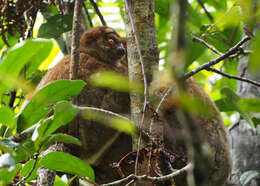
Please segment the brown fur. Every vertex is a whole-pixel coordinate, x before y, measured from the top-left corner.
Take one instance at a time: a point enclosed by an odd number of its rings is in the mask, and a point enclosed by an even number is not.
[[[208,149],[209,157],[209,161],[212,164],[206,172],[207,176],[206,180],[199,180],[196,176],[196,165],[195,168],[195,178],[197,185],[202,186],[222,186],[225,184],[230,171],[231,166],[229,150],[224,124],[219,111],[214,103],[201,87],[195,82],[193,78],[189,78],[185,83],[186,91],[193,97],[199,98],[206,106],[208,109],[204,111],[208,112],[206,117],[198,114],[191,114],[191,123],[198,125],[197,127],[199,132],[198,136],[200,136]],[[187,157],[187,150],[185,144],[185,136],[187,132],[182,125],[183,123],[177,119],[177,111],[180,104],[178,98],[178,92],[175,91],[167,97],[161,107],[160,113],[164,124],[164,135],[166,146],[175,153],[185,158]],[[172,83],[162,78],[157,78],[152,84],[156,99],[160,100],[161,96],[171,87]],[[184,162],[181,158],[176,158],[173,163],[172,166],[177,169],[182,168],[188,162]],[[176,186],[185,186],[186,179],[184,176],[180,176],[175,179]],[[205,162],[199,162],[202,164]]]
[[[93,87],[89,81],[89,77],[97,72],[108,71],[114,71],[126,75],[128,70],[118,65],[118,60],[122,57],[122,53],[118,53],[118,48],[122,47],[122,39],[113,29],[105,27],[101,27],[99,28],[95,28],[85,32],[82,36],[80,42],[80,53],[78,77],[88,83],[79,96],[79,102],[80,106],[91,106],[104,109],[123,114],[129,114],[129,97],[128,93],[122,93],[120,92],[102,88]],[[114,169],[112,169],[108,164],[118,161],[126,154],[131,151],[131,137],[125,134],[120,134],[108,149],[105,150],[100,157],[93,161],[93,156],[97,155],[100,149],[115,135],[117,135],[117,131],[111,128],[93,121],[87,121],[83,119],[80,119],[80,127],[79,131],[81,140],[83,144],[83,148],[81,151],[81,158],[90,162],[95,168],[96,181],[99,183],[109,182],[120,178]],[[43,77],[37,88],[38,89],[53,81],[61,79],[69,79],[69,70],[70,56],[65,56],[60,62]],[[113,46],[108,42],[109,38],[113,38],[115,42]]]

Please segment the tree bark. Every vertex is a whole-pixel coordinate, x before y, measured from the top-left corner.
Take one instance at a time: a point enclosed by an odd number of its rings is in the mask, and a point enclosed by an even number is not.
[[[240,178],[243,173],[250,170],[254,170],[259,171],[260,169],[260,135],[259,131],[260,128],[258,124],[257,130],[254,130],[248,122],[244,120],[240,120],[240,121],[236,123],[229,127],[228,131],[230,147],[231,147],[232,167],[231,180],[236,183],[240,185]],[[260,98],[260,88],[248,83],[244,82],[238,81],[237,92],[241,98],[251,98],[256,97]],[[259,75],[260,69],[258,69],[258,73],[254,73],[250,72],[249,67],[249,56],[239,58],[238,74],[240,77],[244,77],[250,79],[260,82],[260,77]],[[255,186],[260,185],[260,179],[253,179],[245,186]],[[250,49],[250,43],[244,45],[243,48],[244,50]],[[253,32],[259,31],[260,26],[257,26]],[[259,113],[255,113],[253,117],[259,118]]]
[[[139,42],[144,65],[146,80],[147,78],[147,86],[152,80],[153,70],[157,68],[159,56],[158,49],[154,19],[154,0],[133,0],[128,1],[129,11],[132,16],[137,36]],[[140,57],[138,53],[137,45],[135,40],[130,18],[126,11],[126,29],[127,45],[128,61],[128,65],[129,79],[131,84],[139,83],[143,83],[144,78],[142,73],[142,69],[140,61]],[[134,92],[131,92],[131,113],[132,121],[138,125],[140,124],[144,101],[144,96]],[[134,149],[136,149],[137,145],[138,137],[134,141]],[[143,126],[144,129],[149,129],[148,123]]]

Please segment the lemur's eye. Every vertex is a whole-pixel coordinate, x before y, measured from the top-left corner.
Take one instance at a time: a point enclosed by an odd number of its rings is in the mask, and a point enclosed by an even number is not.
[[[111,39],[108,39],[109,44],[113,46],[115,45],[115,43],[114,39],[110,38]]]

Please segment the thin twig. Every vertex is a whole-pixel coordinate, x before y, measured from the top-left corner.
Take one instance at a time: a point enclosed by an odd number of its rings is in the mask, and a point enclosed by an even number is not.
[[[206,70],[212,66],[229,57],[232,57],[237,54],[235,53],[238,51],[240,51],[240,47],[246,42],[251,39],[249,38],[251,37],[246,36],[240,40],[236,45],[228,50],[228,51],[217,58],[210,61],[189,72],[188,72],[184,75],[184,79],[187,79],[197,73],[202,70]],[[175,85],[174,85],[169,88],[160,101],[160,102],[156,109],[156,111],[157,113],[161,105],[164,101],[174,90]]]
[[[213,68],[209,67],[210,68],[204,69],[208,71],[214,72],[221,75],[231,79],[235,79],[241,81],[249,83],[254,85],[260,87],[260,83],[256,81],[241,77],[237,76],[230,75],[225,73]]]
[[[115,181],[110,183],[99,185],[102,186],[109,186],[122,184],[122,183],[131,179],[135,180],[133,181],[140,180],[146,180],[154,182],[160,182],[165,181],[171,179],[176,176],[182,174],[183,172],[187,172],[189,170],[193,168],[193,165],[190,163],[183,167],[183,168],[169,174],[164,176],[159,177],[155,177],[144,175],[139,176],[132,174],[128,176],[127,177],[120,180]]]
[[[81,179],[91,184],[91,185],[98,186],[100,185],[86,177],[82,177],[79,179]]]
[[[103,26],[107,26],[106,21],[105,22],[104,18],[99,9],[97,3],[96,4],[93,0],[89,0],[93,7],[94,7],[95,11],[96,12],[100,19],[100,21],[101,21]]]
[[[133,122],[128,118],[126,117],[121,115],[108,110],[106,110],[94,107],[80,106],[78,106],[74,105],[74,107],[78,109],[82,112],[87,111],[92,111],[96,112],[103,113],[109,116],[113,116],[118,118],[126,120],[130,122]]]
[[[145,113],[147,104],[147,80],[146,78],[144,64],[140,46],[135,27],[132,15],[129,9],[128,2],[129,1],[125,0],[125,8],[130,20],[131,25],[133,33],[135,40],[138,53],[140,60],[142,71],[144,86],[144,99],[143,112],[141,122],[139,126],[139,128],[141,129],[144,122]],[[141,130],[140,130],[139,137],[137,147],[137,153],[135,165],[135,175],[137,172],[138,160],[140,144],[141,144],[141,134],[142,136]]]
[[[209,68],[209,67],[214,65],[225,59],[234,54],[239,50],[240,46],[241,46],[246,42],[250,40],[250,38],[249,36],[245,36],[245,37],[240,40],[242,41],[239,41],[236,45],[231,48],[225,53],[217,58],[210,61],[186,73],[183,78],[186,79],[187,79],[197,73],[201,71],[202,70]]]
[[[224,54],[218,51],[218,50],[211,46],[204,40],[195,36],[192,36],[192,40],[196,42],[199,42],[203,44],[208,48],[214,52],[215,53],[219,55],[223,55]]]
[[[201,0],[197,0],[197,1],[203,9],[205,12],[207,16],[210,20],[213,24],[214,22],[214,18],[213,17],[208,11]]]
[[[36,154],[34,157],[34,161],[35,159],[33,166],[28,174],[24,177],[18,182],[15,184],[18,185],[23,184],[27,178],[29,178],[33,172],[36,167],[37,162],[39,154]]]
[[[90,15],[88,9],[85,4],[86,3],[82,2],[83,7],[87,16],[89,24],[91,28],[93,27],[93,23]]]

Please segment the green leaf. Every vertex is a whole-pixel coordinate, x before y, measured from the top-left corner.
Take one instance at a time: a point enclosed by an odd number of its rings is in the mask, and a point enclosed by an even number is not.
[[[56,175],[54,183],[54,186],[68,186],[68,184],[64,182],[63,181],[60,177]]]
[[[21,143],[20,144],[16,150],[16,152],[13,157],[14,157],[16,163],[17,162],[22,162],[29,159],[30,158],[34,156],[32,155],[34,155],[36,151],[34,142],[30,139],[27,139],[25,140]]]
[[[236,111],[239,112],[242,117],[254,128],[254,124],[251,118],[246,111],[242,110],[238,107],[238,102],[240,101],[240,97],[231,89],[226,87],[222,89],[221,90],[221,94],[223,94],[229,102],[230,106],[236,108]]]
[[[227,87],[225,87],[221,89],[221,94],[228,98],[231,103],[235,105],[237,105],[237,104],[240,99],[240,97],[231,89]]]
[[[19,115],[18,117],[17,126],[17,131],[20,132],[30,127],[48,114],[51,110],[51,106],[57,102],[58,101],[65,100],[69,100],[74,97],[78,95],[86,84],[84,81],[80,80],[70,81],[72,80],[60,80],[53,82],[44,87],[35,94]]]
[[[166,0],[163,1],[159,0],[155,0],[155,12],[159,14],[161,16],[168,19],[170,14],[170,1]]]
[[[12,109],[6,106],[2,106],[4,107],[0,107],[0,123],[6,126],[13,127],[15,124],[14,113]]]
[[[230,102],[228,98],[221,98],[223,99],[216,100],[215,103],[221,112],[237,111],[237,109],[236,105],[230,104]]]
[[[44,135],[45,137],[51,134],[57,130],[60,127],[64,125],[66,125],[72,121],[77,114],[78,113],[78,109],[74,107],[73,107],[71,103],[67,101],[62,101],[58,103],[54,106],[54,118],[50,126],[46,131]]]
[[[27,162],[26,163],[23,167],[20,173],[20,176],[23,177],[27,176],[32,169],[35,161],[36,160],[32,159]],[[38,167],[36,162],[36,165],[30,176],[26,179],[26,182],[28,182],[37,178],[37,170],[39,166]]]
[[[247,112],[260,112],[260,99],[258,98],[244,98],[246,99],[241,99],[238,103],[239,108],[244,111]]]
[[[189,36],[187,40],[187,44],[189,47],[187,48],[187,52],[186,67],[187,67],[199,57],[202,55],[206,48],[205,46],[200,43],[192,41],[192,40]]]
[[[127,77],[115,72],[107,71],[106,72],[102,72],[98,73],[95,74],[90,77],[91,83],[95,86],[109,88],[116,90],[118,90],[122,91],[129,92],[129,82]]]
[[[16,164],[14,169],[12,171],[8,171],[6,168],[2,168],[2,170],[0,167],[0,185],[2,186],[2,185],[4,186],[10,184],[14,179],[18,173],[19,171],[22,167],[22,165],[20,164]]]
[[[40,152],[41,152],[46,149],[51,145],[56,142],[70,143],[73,144],[80,146],[82,145],[80,140],[79,140],[76,138],[75,137],[64,134],[56,134],[49,136],[44,142],[41,147]]]
[[[259,70],[258,72],[258,70],[260,66],[259,57],[260,59],[260,53],[257,51],[260,51],[260,31],[258,31],[252,42],[252,51],[255,51],[251,53],[250,56],[249,66],[251,71],[252,72],[257,75],[258,75]]]
[[[70,15],[66,15],[58,14],[59,15],[55,15],[47,19],[47,22],[41,25],[41,26],[38,33],[38,37],[45,38],[56,38],[62,34],[63,33],[71,30],[72,28],[72,21],[73,17],[70,13]]]
[[[17,44],[16,46],[9,50],[3,59],[0,63],[0,84],[1,84],[0,88],[5,89],[19,87],[24,86],[20,84],[24,83],[19,79],[18,80],[19,74],[25,65],[29,64],[28,67],[28,75],[34,71],[49,54],[51,50],[53,45],[52,41],[48,40],[26,40],[25,42]]]
[[[253,179],[258,178],[260,177],[260,173],[259,171],[251,170],[249,171],[247,171],[242,174],[240,178],[240,182],[242,185],[246,185],[247,184]]]
[[[87,177],[94,181],[94,172],[90,165],[76,157],[62,152],[51,152],[42,157],[42,158],[39,163],[39,165],[49,169],[68,173],[82,177]]]

